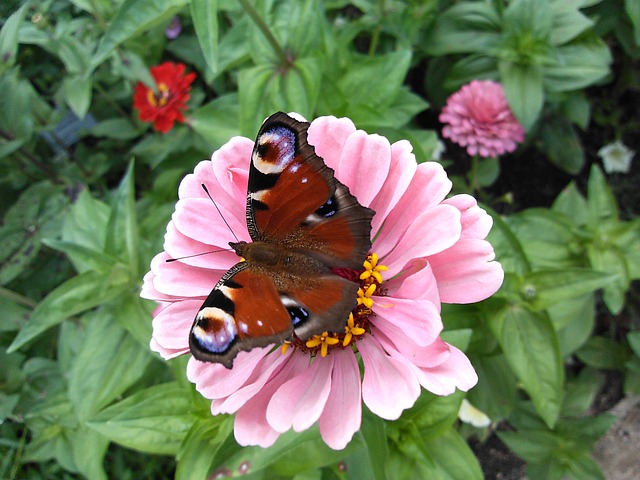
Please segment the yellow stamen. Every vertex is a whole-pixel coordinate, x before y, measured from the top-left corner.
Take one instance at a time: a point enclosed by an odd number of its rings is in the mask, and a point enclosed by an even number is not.
[[[284,355],[286,352],[289,346],[291,346],[291,343],[288,341],[284,341],[281,347],[281,353]]]
[[[365,329],[359,326],[356,326],[353,314],[350,312],[348,321],[345,327],[345,336],[343,340],[343,346],[348,346],[351,342],[353,336],[357,336],[361,335],[365,333]]]
[[[374,282],[367,287],[366,291],[361,288],[358,289],[357,294],[358,295],[357,302],[358,305],[364,305],[366,308],[371,309],[374,303],[371,297],[375,291],[377,286]]]
[[[163,107],[168,103],[170,95],[170,90],[168,86],[164,83],[160,83],[158,86],[158,94],[150,89],[147,92],[147,100],[150,105],[154,107]]]
[[[320,335],[314,335],[311,339],[307,340],[306,345],[307,348],[315,348],[319,346],[321,347],[321,356],[325,357],[327,354],[329,346],[333,346],[340,342],[332,333],[331,336],[328,332],[324,332]]]

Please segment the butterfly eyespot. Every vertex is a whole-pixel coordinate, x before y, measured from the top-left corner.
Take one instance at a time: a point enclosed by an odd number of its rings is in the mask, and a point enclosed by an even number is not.
[[[303,308],[299,306],[293,307],[287,307],[287,310],[291,319],[293,326],[297,326],[305,322],[310,316],[308,311]]]
[[[325,218],[333,216],[337,211],[338,205],[334,198],[332,197],[320,207],[316,210],[316,214]]]

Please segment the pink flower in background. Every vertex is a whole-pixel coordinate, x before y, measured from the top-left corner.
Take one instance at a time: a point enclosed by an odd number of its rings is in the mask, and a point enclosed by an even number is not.
[[[493,157],[514,151],[517,145],[524,140],[525,131],[514,116],[506,100],[502,85],[493,81],[482,81],[474,80],[449,97],[439,117],[440,122],[445,124],[442,131],[443,136],[466,148],[468,154],[472,156]]]
[[[343,449],[361,426],[362,402],[375,414],[391,421],[416,402],[422,387],[440,396],[474,387],[478,377],[465,354],[441,340],[440,303],[471,303],[490,297],[502,284],[503,272],[486,237],[493,222],[470,195],[459,195],[445,199],[452,186],[442,167],[433,161],[417,165],[409,141],[390,143],[386,138],[359,131],[348,118],[321,117],[310,124],[307,140],[361,204],[377,211],[372,223],[373,247],[359,277],[358,306],[345,324],[345,334],[329,334],[272,347],[259,348],[237,354],[232,370],[220,365],[190,359],[186,373],[201,394],[211,400],[211,413],[235,413],[234,433],[239,444],[269,446],[286,430],[302,431],[318,423],[322,439],[333,449]],[[179,200],[165,236],[164,251],[153,259],[150,272],[145,276],[142,296],[167,305],[154,317],[151,348],[167,358],[189,353],[188,334],[197,311],[215,283],[238,260],[235,254],[226,252],[189,258],[169,263],[164,260],[226,248],[231,235],[200,185],[204,183],[240,240],[250,240],[245,221],[247,182],[253,140],[236,136],[212,155],[211,161],[202,161],[179,186]],[[360,357],[365,369],[362,377],[357,363]]]

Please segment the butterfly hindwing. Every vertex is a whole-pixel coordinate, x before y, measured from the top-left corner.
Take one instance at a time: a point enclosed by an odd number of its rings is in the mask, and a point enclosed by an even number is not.
[[[285,339],[291,336],[293,328],[290,316],[279,295],[271,278],[247,263],[238,263],[222,277],[203,304],[197,315],[191,330],[189,341],[191,350],[198,360],[222,363],[230,369],[234,357],[240,351],[268,345]]]
[[[308,281],[285,275],[277,271],[270,272],[243,262],[238,264],[223,276],[199,310],[190,333],[190,349],[198,360],[221,363],[230,368],[234,358],[239,351],[246,351],[289,339],[294,331],[299,338],[306,338],[324,331],[342,331],[349,312],[355,307],[356,284],[335,275],[318,276]],[[282,286],[285,290],[277,291],[276,285]]]

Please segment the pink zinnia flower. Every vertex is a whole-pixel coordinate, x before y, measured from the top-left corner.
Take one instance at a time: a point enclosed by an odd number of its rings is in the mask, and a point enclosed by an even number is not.
[[[333,449],[343,449],[361,426],[362,401],[376,415],[393,421],[416,402],[422,387],[438,395],[449,395],[457,389],[467,390],[476,384],[477,376],[465,354],[441,340],[440,302],[465,303],[480,301],[492,295],[502,283],[503,272],[486,237],[493,221],[469,194],[445,198],[452,185],[438,162],[417,164],[408,140],[390,144],[386,138],[359,131],[349,119],[322,116],[311,123],[307,140],[362,204],[377,211],[372,223],[373,247],[360,275],[353,278],[361,283],[358,306],[346,322],[344,335],[326,334],[273,347],[258,348],[237,354],[232,369],[190,358],[186,373],[201,394],[212,400],[211,413],[235,413],[234,433],[239,444],[269,446],[286,430],[302,431],[318,423],[322,438]],[[247,182],[253,140],[236,136],[212,155],[211,161],[202,161],[179,186],[179,200],[165,237],[165,251],[155,256],[145,280],[141,296],[162,302],[166,307],[154,317],[151,348],[167,358],[189,353],[188,339],[190,327],[202,303],[221,276],[238,261],[234,253],[225,252],[194,257],[169,263],[165,260],[225,248],[231,234],[201,187],[204,182],[239,239],[250,241],[245,221]],[[364,366],[364,376],[360,377],[359,358]]]
[[[493,157],[514,151],[518,143],[523,142],[525,133],[524,129],[514,116],[506,100],[502,85],[492,81],[482,81],[474,80],[449,97],[439,117],[440,122],[446,124],[441,132],[443,136],[466,148],[468,154],[472,156]]]

